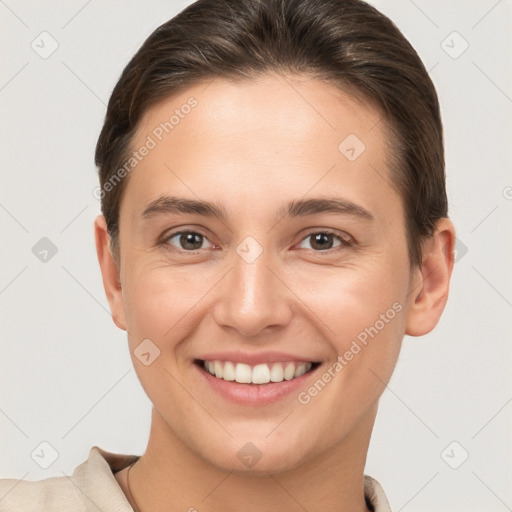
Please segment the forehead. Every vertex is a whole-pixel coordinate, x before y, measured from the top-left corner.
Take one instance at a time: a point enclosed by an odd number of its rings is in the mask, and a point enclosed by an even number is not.
[[[128,188],[129,201],[135,201],[140,207],[166,192],[165,187],[191,195],[225,200],[224,192],[230,191],[232,207],[246,208],[248,199],[262,193],[270,201],[288,196],[292,199],[304,196],[310,190],[316,193],[326,193],[337,187],[351,195],[351,199],[372,207],[372,203],[379,203],[379,197],[368,197],[368,191],[379,190],[381,194],[394,194],[387,166],[388,134],[380,113],[376,108],[328,83],[303,76],[271,75],[237,84],[220,78],[191,86],[148,110],[140,122],[131,147],[135,151],[148,144],[151,148],[130,173]]]
[[[204,145],[212,138],[218,139],[227,136],[249,142],[247,136],[267,142],[273,147],[296,143],[310,145],[318,142],[318,138],[326,139],[326,143],[333,142],[336,150],[338,139],[345,133],[354,133],[374,144],[381,133],[381,114],[371,102],[343,91],[331,84],[303,75],[286,75],[270,74],[262,77],[235,82],[219,78],[193,85],[152,107],[142,117],[135,138],[140,139],[153,131],[159,139],[159,127],[163,129],[162,137],[168,139],[181,135],[183,142],[189,136],[202,135]],[[191,122],[195,124],[193,133],[188,130],[178,128]],[[160,124],[170,123],[172,127],[167,126],[169,133]],[[274,136],[276,130],[281,130],[278,141]],[[191,97],[195,106],[190,107]],[[194,120],[186,123],[187,117]],[[380,124],[378,130],[372,130]]]

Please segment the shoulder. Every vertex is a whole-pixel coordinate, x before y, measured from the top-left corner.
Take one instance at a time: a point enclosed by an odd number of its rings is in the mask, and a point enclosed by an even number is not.
[[[367,504],[370,510],[374,512],[391,512],[391,508],[384,490],[379,482],[374,478],[368,475],[364,475],[364,492]]]
[[[29,512],[58,511],[81,512],[86,510],[83,502],[79,497],[72,482],[66,476],[61,477],[53,477],[37,481],[31,481],[12,479],[0,479],[0,511],[5,512],[24,511]]]
[[[72,475],[51,477],[37,481],[29,481],[22,479],[0,479],[0,512],[85,512],[101,510],[114,510],[118,512],[132,512],[131,508],[114,476],[114,472],[124,468],[130,463],[138,459],[138,456],[112,453],[94,445],[90,450],[88,459],[75,468]]]

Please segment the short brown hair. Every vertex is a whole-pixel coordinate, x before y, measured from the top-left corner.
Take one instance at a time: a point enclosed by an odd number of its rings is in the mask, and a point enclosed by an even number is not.
[[[362,97],[379,107],[389,131],[391,180],[403,199],[410,263],[418,266],[422,259],[422,241],[433,234],[436,222],[447,215],[448,206],[445,183],[443,135],[438,98],[433,84],[419,56],[394,23],[372,6],[359,0],[198,0],[155,30],[146,40],[125,68],[110,98],[103,127],[96,146],[95,162],[99,169],[102,212],[105,216],[114,256],[118,256],[119,214],[121,198],[128,177],[106,191],[105,186],[129,157],[132,139],[142,115],[155,104],[198,82],[217,77],[236,81],[249,80],[273,71],[306,74],[332,83],[356,97]]]

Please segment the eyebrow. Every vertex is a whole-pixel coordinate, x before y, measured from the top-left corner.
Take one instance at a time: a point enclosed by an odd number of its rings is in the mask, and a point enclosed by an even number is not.
[[[366,220],[374,220],[373,215],[363,207],[343,198],[337,197],[317,198],[294,200],[279,208],[277,214],[278,218],[287,217],[299,217],[324,213],[329,213],[352,216]],[[224,207],[220,204],[208,201],[190,199],[173,196],[163,196],[149,203],[142,214],[143,219],[147,219],[164,214],[194,214],[218,219],[224,223],[228,222],[228,215]]]

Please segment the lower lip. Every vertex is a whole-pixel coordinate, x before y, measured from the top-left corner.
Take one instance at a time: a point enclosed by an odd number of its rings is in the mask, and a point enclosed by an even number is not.
[[[294,393],[298,393],[301,389],[305,389],[306,382],[316,373],[320,366],[314,368],[301,376],[288,381],[284,380],[278,383],[270,382],[266,384],[256,384],[238,383],[235,381],[227,381],[212,375],[202,367],[202,363],[198,364],[193,364],[204,381],[225,398],[237,404],[255,406],[272,404]]]

